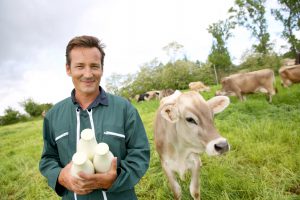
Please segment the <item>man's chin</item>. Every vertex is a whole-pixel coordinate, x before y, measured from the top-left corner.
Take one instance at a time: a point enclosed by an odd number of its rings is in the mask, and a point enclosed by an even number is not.
[[[96,93],[99,89],[97,88],[84,88],[80,91],[83,93],[87,95],[91,95]]]

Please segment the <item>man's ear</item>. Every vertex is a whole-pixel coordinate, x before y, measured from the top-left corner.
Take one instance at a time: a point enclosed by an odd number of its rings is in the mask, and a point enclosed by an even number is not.
[[[71,69],[70,65],[66,64],[66,72],[68,76],[71,76]]]
[[[214,97],[208,100],[207,102],[209,106],[215,115],[216,114],[222,112],[230,103],[230,99],[226,96],[217,96],[215,97]]]
[[[174,104],[168,104],[166,105],[162,108],[162,109],[160,113],[162,117],[171,123],[176,123],[179,119],[179,114],[177,106]]]

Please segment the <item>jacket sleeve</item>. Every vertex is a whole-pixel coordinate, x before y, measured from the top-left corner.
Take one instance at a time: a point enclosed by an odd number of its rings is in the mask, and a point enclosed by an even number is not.
[[[132,107],[131,112],[128,117],[125,123],[126,137],[127,137],[126,142],[127,149],[126,150],[127,154],[125,158],[121,160],[118,166],[117,170],[118,176],[112,187],[107,190],[109,192],[117,192],[127,190],[135,188],[134,187],[139,181],[146,172],[149,166],[150,156],[150,152],[148,139],[141,119],[136,109]]]
[[[43,136],[44,146],[39,165],[39,169],[42,175],[46,177],[49,186],[60,196],[62,196],[66,190],[65,188],[58,183],[58,177],[62,168],[61,164],[60,163],[58,152],[55,141],[51,133],[51,129],[49,124],[49,120],[45,117],[44,119],[43,128]]]

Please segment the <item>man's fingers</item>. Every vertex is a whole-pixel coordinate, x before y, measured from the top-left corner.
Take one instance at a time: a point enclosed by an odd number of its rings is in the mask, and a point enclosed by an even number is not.
[[[77,175],[81,178],[85,180],[87,179],[91,179],[92,177],[92,175],[84,173],[85,172],[79,172]]]
[[[92,190],[80,189],[76,190],[73,192],[79,195],[84,195],[92,192]]]
[[[112,171],[116,171],[117,167],[117,157],[114,157],[112,161],[111,168]]]

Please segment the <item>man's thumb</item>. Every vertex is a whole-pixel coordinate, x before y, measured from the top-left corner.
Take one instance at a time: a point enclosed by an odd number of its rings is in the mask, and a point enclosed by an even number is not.
[[[111,168],[112,170],[116,170],[117,168],[117,157],[114,157],[111,164]]]

